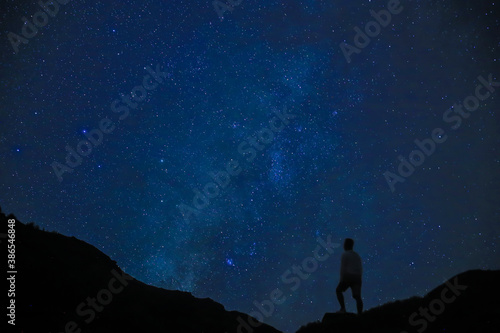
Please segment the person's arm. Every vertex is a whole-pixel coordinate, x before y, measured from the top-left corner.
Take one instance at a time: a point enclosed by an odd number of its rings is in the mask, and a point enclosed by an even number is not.
[[[343,281],[345,274],[345,270],[346,260],[345,253],[343,253],[341,257],[341,261],[340,276],[340,280]]]

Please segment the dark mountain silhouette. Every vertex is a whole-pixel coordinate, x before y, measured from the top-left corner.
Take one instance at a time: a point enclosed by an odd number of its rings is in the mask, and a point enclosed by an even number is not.
[[[423,297],[413,297],[405,300],[388,303],[364,312],[359,316],[352,313],[343,314],[331,313],[326,313],[321,322],[314,322],[300,328],[296,333],[368,333],[411,333],[415,332],[422,333],[448,332],[457,333],[467,332],[496,333],[500,332],[500,271],[471,270],[457,275],[431,291]]]
[[[75,238],[41,230],[34,223],[23,224],[12,215],[6,217],[0,210],[0,222],[4,229],[0,232],[4,233],[8,218],[16,219],[16,308],[16,322],[15,331],[27,333],[62,332],[74,333],[89,332],[154,332],[191,333],[279,333],[279,331],[265,324],[252,328],[246,324],[241,327],[241,322],[247,320],[248,315],[234,311],[226,311],[222,305],[210,299],[199,299],[186,292],[167,290],[147,285],[123,273],[114,261],[93,246]],[[499,332],[500,324],[500,271],[473,270],[457,275],[424,296],[390,303],[365,311],[362,315],[327,313],[321,322],[309,323],[296,333],[393,332],[423,333],[444,332]],[[1,249],[6,249],[5,238],[1,238]],[[332,288],[332,299],[336,296]],[[421,312],[428,308],[427,314]]]
[[[16,327],[9,327],[23,333],[66,332],[135,332],[210,333],[238,333],[239,319],[247,320],[248,315],[234,311],[226,311],[222,305],[208,298],[199,299],[186,292],[167,290],[147,285],[124,274],[114,261],[93,246],[75,238],[41,230],[32,223],[23,224],[11,214],[7,217],[0,211],[0,220],[4,233],[8,217],[16,219],[16,237],[15,241],[17,273],[15,303],[16,301]],[[264,323],[253,329],[254,333],[281,333]],[[95,303],[88,303],[88,298],[95,299]],[[1,244],[2,249],[6,248],[4,240]],[[248,333],[244,329],[240,333]]]

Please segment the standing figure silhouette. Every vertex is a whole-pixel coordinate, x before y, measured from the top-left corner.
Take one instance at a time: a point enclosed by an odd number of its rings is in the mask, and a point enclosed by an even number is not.
[[[358,315],[361,314],[363,310],[363,304],[361,296],[362,276],[362,264],[361,257],[353,250],[354,240],[350,238],[346,238],[344,242],[344,252],[341,258],[340,281],[336,289],[337,298],[341,308],[337,313],[345,313],[346,311],[343,293],[349,288],[351,288],[352,296],[356,301]]]

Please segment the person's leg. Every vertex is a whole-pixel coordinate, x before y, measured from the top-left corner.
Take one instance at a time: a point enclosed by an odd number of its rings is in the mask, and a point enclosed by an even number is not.
[[[355,301],[356,299],[357,313],[360,314],[361,314],[363,310],[363,302],[361,296],[354,297]]]
[[[356,300],[357,312],[359,314],[361,314],[363,310],[363,302],[361,296],[361,282],[360,282],[358,283],[357,283],[351,287],[352,293],[353,298]]]
[[[336,288],[336,293],[338,301],[341,307],[340,312],[345,312],[345,303],[343,293],[343,286],[341,281]]]

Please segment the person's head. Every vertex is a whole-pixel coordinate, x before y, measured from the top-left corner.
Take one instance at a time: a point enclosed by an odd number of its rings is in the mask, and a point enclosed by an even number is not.
[[[346,238],[344,242],[344,250],[347,251],[352,250],[354,245],[354,240],[350,238]]]

